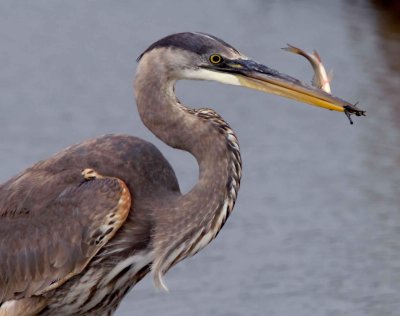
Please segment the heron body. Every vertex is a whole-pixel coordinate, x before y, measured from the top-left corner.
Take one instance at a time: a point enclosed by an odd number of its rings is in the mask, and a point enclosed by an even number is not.
[[[162,277],[170,268],[183,259],[196,253],[214,239],[233,209],[239,188],[241,175],[241,160],[238,142],[235,134],[226,122],[212,109],[190,109],[179,102],[174,93],[175,82],[180,79],[213,80],[279,94],[327,108],[343,112],[347,107],[357,115],[361,112],[346,102],[254,62],[223,41],[209,35],[200,33],[179,33],[167,37],[153,44],[141,55],[135,81],[135,93],[138,109],[143,122],[154,134],[168,145],[191,153],[197,160],[199,167],[199,180],[187,194],[181,194],[176,176],[169,163],[155,146],[136,137],[123,135],[108,135],[71,146],[44,161],[39,162],[0,186],[0,315],[111,315],[127,292],[151,270],[156,286],[166,289]]]

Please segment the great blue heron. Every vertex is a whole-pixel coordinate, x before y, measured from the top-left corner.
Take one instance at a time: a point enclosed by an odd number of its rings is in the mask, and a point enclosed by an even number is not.
[[[349,103],[251,60],[231,46],[216,37],[202,33],[181,33],[168,36],[154,43],[140,56],[135,82],[135,96],[142,121],[154,134],[169,146],[190,152],[197,160],[200,172],[197,184],[186,194],[181,194],[174,171],[161,153],[152,144],[132,136],[108,135],[71,146],[49,158],[34,165],[0,186],[0,315],[111,315],[125,294],[151,270],[156,286],[166,289],[162,277],[176,263],[196,253],[214,239],[233,209],[241,179],[241,160],[238,142],[235,134],[221,116],[211,109],[189,109],[176,98],[174,91],[176,81],[180,79],[212,80],[277,94],[332,110],[362,115],[362,111]]]

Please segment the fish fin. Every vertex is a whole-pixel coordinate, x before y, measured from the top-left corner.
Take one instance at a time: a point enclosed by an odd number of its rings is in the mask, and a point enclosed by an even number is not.
[[[316,87],[317,88],[321,89],[321,85],[320,81],[318,81],[317,77],[314,73],[314,75],[311,82],[312,86]]]
[[[330,70],[328,74],[327,73],[327,77],[329,84],[333,79],[334,75],[333,70]]]
[[[313,54],[321,64],[321,61],[322,63],[321,58],[319,54],[315,49],[312,54]]]

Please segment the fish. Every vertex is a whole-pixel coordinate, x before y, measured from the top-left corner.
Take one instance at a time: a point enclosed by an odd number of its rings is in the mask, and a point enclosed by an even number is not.
[[[314,76],[312,80],[312,85],[317,88],[331,94],[330,82],[332,78],[332,72],[330,72],[328,76],[320,56],[315,49],[311,55],[303,50],[289,44],[287,44],[287,47],[281,49],[297,54],[298,54],[306,58],[311,64],[313,68],[314,72]],[[365,111],[364,111],[357,108],[358,101],[354,104],[345,106],[344,113],[348,119],[351,125],[353,122],[350,115],[362,116],[366,116]]]
[[[331,90],[330,83],[332,75],[328,75],[322,62],[319,54],[315,50],[310,54],[301,49],[291,45],[287,43],[287,47],[281,49],[286,51],[301,55],[307,59],[311,64],[313,68],[314,72],[314,76],[312,80],[312,85],[317,88],[321,89],[327,93],[331,94]]]

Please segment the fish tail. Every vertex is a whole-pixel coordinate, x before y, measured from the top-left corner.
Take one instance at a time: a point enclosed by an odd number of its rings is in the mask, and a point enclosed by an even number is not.
[[[287,44],[287,47],[281,48],[283,50],[298,54],[301,54],[302,55],[306,53],[302,50],[296,47],[289,44]]]

